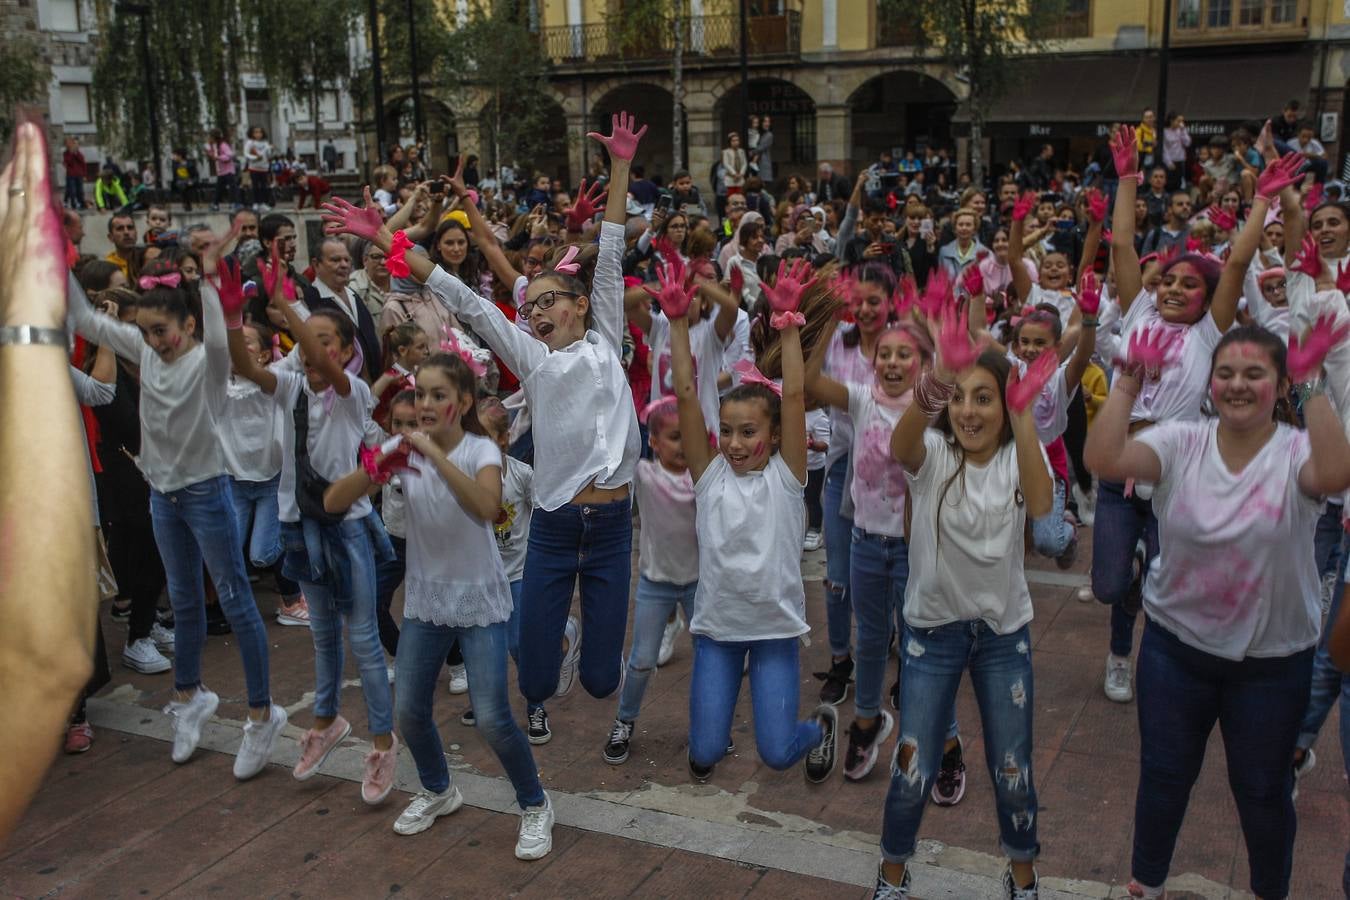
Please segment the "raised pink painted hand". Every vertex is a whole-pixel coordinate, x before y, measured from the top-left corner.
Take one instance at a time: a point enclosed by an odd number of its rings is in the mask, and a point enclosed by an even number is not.
[[[1309,188],[1304,199],[1304,208],[1310,212],[1316,209],[1321,203],[1324,192],[1324,186],[1319,182],[1314,182]]]
[[[923,295],[918,301],[918,306],[920,314],[927,319],[934,322],[938,321],[945,307],[951,299],[952,291],[950,279],[945,270],[941,268],[936,268],[930,272]]]
[[[1080,281],[1080,288],[1077,300],[1079,308],[1085,317],[1096,317],[1100,309],[1101,299],[1101,286],[1094,272],[1089,268],[1084,273]]]
[[[227,329],[237,329],[242,327],[243,311],[245,303],[241,274],[236,262],[228,257],[219,261],[216,268],[216,286]]]
[[[1034,192],[1028,191],[1019,195],[1013,206],[1012,215],[1013,221],[1018,222],[1024,221],[1035,206],[1037,201],[1037,196]]]
[[[659,289],[643,284],[644,290],[657,300],[663,313],[672,320],[686,316],[698,289],[696,285],[685,286],[685,268],[678,256],[662,265],[658,265],[656,270],[659,284]]]
[[[1052,352],[1042,352],[1027,368],[1025,374],[1022,374],[1020,365],[1015,364],[1011,367],[1005,393],[1008,407],[1013,413],[1019,414],[1025,412],[1040,394],[1049,380],[1057,374],[1058,362],[1056,354]]]
[[[584,178],[580,185],[577,198],[567,214],[567,231],[582,232],[598,212],[602,212],[605,208],[605,204],[601,201],[605,195],[605,186],[597,181],[588,188]]]
[[[1297,183],[1301,179],[1306,159],[1300,154],[1292,152],[1267,165],[1259,175],[1255,196],[1268,202],[1274,202],[1285,188]]]
[[[1087,190],[1086,195],[1087,210],[1092,222],[1097,223],[1104,223],[1108,209],[1108,200],[1103,193],[1094,187]]]
[[[636,121],[632,114],[623,112],[612,115],[611,136],[605,136],[596,132],[590,132],[587,136],[604,145],[612,157],[628,161],[633,159],[639,142],[648,129],[645,125],[639,130],[635,131]]]
[[[321,207],[325,233],[332,235],[347,233],[373,242],[383,227],[383,217],[379,208],[373,203],[368,185],[365,189],[365,207],[357,207],[340,197],[331,197]]]
[[[1343,262],[1338,268],[1336,282],[1337,289],[1348,296],[1350,296],[1350,270]]]
[[[912,275],[906,274],[897,281],[896,289],[891,298],[892,305],[898,317],[902,317],[908,314],[918,305],[919,295],[916,283]]]
[[[938,362],[941,368],[954,375],[960,374],[973,366],[980,355],[980,348],[970,335],[969,328],[968,311],[964,309],[958,314],[953,303],[944,307],[941,314],[941,323],[938,336]]]
[[[1296,334],[1290,334],[1287,361],[1289,377],[1295,383],[1313,380],[1320,374],[1325,359],[1330,350],[1342,341],[1350,331],[1350,323],[1337,327],[1334,314],[1322,314],[1314,323],[1301,340]]]
[[[1117,359],[1116,363],[1123,373],[1141,380],[1156,380],[1164,370],[1175,362],[1178,332],[1160,325],[1136,330],[1131,334],[1125,356]]]
[[[1111,137],[1109,145],[1118,176],[1122,179],[1135,176],[1138,172],[1138,150],[1136,136],[1134,128],[1128,125],[1121,125],[1115,134]]]
[[[1234,216],[1216,205],[1212,205],[1206,211],[1207,218],[1218,229],[1224,231],[1230,231],[1237,227],[1237,221]]]
[[[962,284],[967,294],[972,297],[977,297],[983,294],[985,289],[983,276],[978,264],[973,264],[966,267],[961,274]]]
[[[788,267],[786,259],[780,262],[775,285],[763,283],[761,287],[762,292],[775,312],[797,312],[804,293],[816,284],[818,279],[813,276],[806,280],[807,276],[812,274],[812,268],[807,260],[799,258],[792,262],[792,266]]]
[[[1306,234],[1303,239],[1302,243],[1289,268],[1301,272],[1315,280],[1323,274],[1324,269],[1318,245],[1316,241],[1311,234]]]
[[[729,284],[732,294],[739,300],[742,296],[744,289],[744,272],[740,265],[733,265],[729,275]]]

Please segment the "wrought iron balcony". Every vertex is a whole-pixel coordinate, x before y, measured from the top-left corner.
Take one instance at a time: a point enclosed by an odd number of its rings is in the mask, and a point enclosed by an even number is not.
[[[545,53],[553,65],[651,61],[669,58],[674,52],[674,28],[672,20],[667,19],[665,26],[655,32],[639,36],[625,35],[622,29],[604,22],[570,26],[540,28],[540,40]],[[738,56],[740,48],[740,16],[730,14],[688,17],[683,22],[685,59],[693,65],[702,59],[721,59]],[[796,56],[800,54],[801,36],[801,17],[799,11],[787,11],[779,14],[750,16],[747,21],[748,53],[752,56]]]

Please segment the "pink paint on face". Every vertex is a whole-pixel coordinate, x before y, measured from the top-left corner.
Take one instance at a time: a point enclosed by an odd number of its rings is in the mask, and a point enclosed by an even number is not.
[[[176,350],[181,346],[182,342],[182,338],[180,334],[176,334],[172,336],[171,341],[172,347]]]

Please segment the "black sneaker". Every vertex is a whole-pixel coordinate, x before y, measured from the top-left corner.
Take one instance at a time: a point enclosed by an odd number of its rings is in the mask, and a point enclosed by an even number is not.
[[[833,704],[823,703],[813,712],[822,729],[822,738],[819,744],[806,755],[804,762],[805,775],[808,781],[818,784],[824,782],[833,772],[837,755],[837,734],[838,714]]]
[[[542,706],[528,713],[528,729],[527,733],[529,742],[533,745],[541,745],[547,743],[551,740],[552,735],[548,722],[548,717],[546,711]]]
[[[885,880],[879,864],[874,892],[872,896],[873,900],[904,900],[910,896],[911,882],[910,870],[906,869],[900,885],[894,885]]]
[[[711,777],[715,769],[715,765],[704,767],[698,766],[690,753],[687,757],[689,771],[692,777],[697,781],[701,783],[706,783]]]
[[[217,636],[230,634],[233,629],[219,605],[207,606],[206,625],[207,634]]]
[[[963,759],[963,743],[958,735],[956,747],[944,752],[934,784],[931,790],[931,797],[934,803],[940,806],[954,806],[963,798],[965,790],[966,770]]]
[[[115,600],[112,604],[110,610],[110,616],[113,621],[124,624],[128,622],[131,614],[131,600],[123,601],[119,606],[119,601]]]
[[[881,746],[892,731],[894,722],[890,714],[882,709],[870,728],[864,729],[855,721],[850,725],[845,758],[844,773],[845,780],[860,781],[869,775],[877,760]]]
[[[889,702],[893,710],[898,712],[900,705],[900,682],[898,678],[892,685],[889,694]]]
[[[844,702],[848,695],[849,687],[852,682],[854,663],[851,657],[847,657],[843,660],[832,662],[829,672],[817,672],[814,676],[824,682],[820,692],[820,702],[833,706],[837,706]]]
[[[472,727],[476,727],[476,719],[474,711],[472,707],[465,710],[461,715],[459,719],[461,724]]]
[[[614,723],[607,743],[603,752],[605,761],[612,765],[620,765],[627,761],[629,754],[629,746],[634,727],[632,722],[626,722],[616,719]]]
[[[1018,887],[1010,866],[1005,871],[1003,880],[1004,896],[1010,900],[1038,900],[1038,879],[1033,871],[1033,883],[1026,887]]]

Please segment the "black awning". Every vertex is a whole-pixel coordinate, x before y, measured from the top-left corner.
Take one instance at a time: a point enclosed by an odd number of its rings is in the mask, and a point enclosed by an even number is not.
[[[1088,57],[1041,57],[1014,62],[1016,74],[1006,96],[996,103],[988,117],[989,123],[1084,123],[1137,122],[1143,110],[1157,103],[1158,63],[1157,55],[1104,55]],[[1275,117],[1290,98],[1308,99],[1315,52],[1301,45],[1296,52],[1269,52],[1211,57],[1172,58],[1169,67],[1167,106],[1192,120],[1240,122]],[[969,110],[963,106],[953,118],[954,122],[969,123]],[[1166,110],[1156,110],[1160,123]]]

